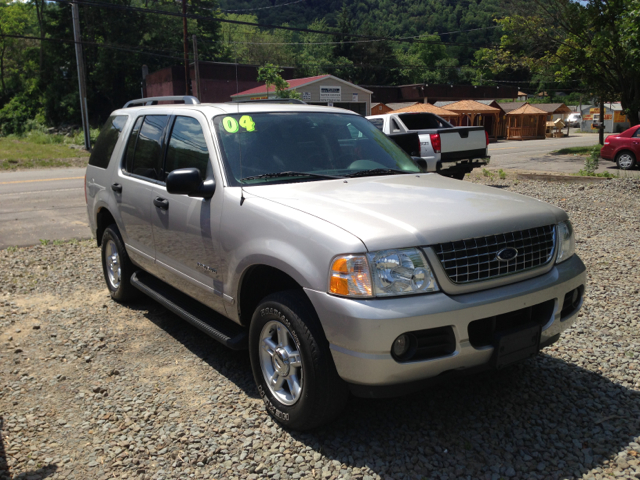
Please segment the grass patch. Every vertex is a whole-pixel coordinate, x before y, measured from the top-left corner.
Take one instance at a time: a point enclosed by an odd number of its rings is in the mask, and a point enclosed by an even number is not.
[[[565,148],[551,152],[560,155],[587,155],[591,154],[592,150],[597,147],[599,152],[601,147],[598,143],[598,145],[589,146],[571,147]]]
[[[11,170],[33,168],[65,167],[78,166],[86,166],[89,157],[89,153],[83,150],[74,149],[65,144],[47,143],[37,143],[28,141],[28,138],[19,140],[14,138],[0,138],[0,170]]]
[[[586,170],[581,170],[577,173],[573,175],[580,176],[589,176],[593,177],[612,178],[619,178],[619,175],[610,173],[610,172],[595,173],[595,172],[591,173]]]

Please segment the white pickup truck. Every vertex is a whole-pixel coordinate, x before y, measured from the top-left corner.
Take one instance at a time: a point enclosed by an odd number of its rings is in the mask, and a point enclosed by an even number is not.
[[[415,157],[419,157],[424,161],[422,166],[426,171],[439,173],[445,176],[461,179],[474,168],[489,164],[488,147],[489,139],[488,134],[483,126],[455,127],[437,115],[430,113],[390,113],[386,114],[365,117],[385,134],[393,139],[396,135],[401,142],[396,142],[411,155]],[[406,147],[406,135],[412,133],[417,134],[419,145],[419,153],[412,147],[410,152]]]

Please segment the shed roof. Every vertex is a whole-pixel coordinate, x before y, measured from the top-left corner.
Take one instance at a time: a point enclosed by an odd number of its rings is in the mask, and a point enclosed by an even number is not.
[[[287,90],[291,90],[323,80],[330,78],[341,83],[346,84],[367,93],[372,93],[372,92],[361,87],[331,75],[326,74],[317,76],[287,80],[289,87]],[[263,85],[231,95],[231,97],[236,97],[267,93],[266,85]]]
[[[444,107],[453,103],[457,103],[454,101],[438,101],[434,103],[435,106],[440,107]]]
[[[520,107],[507,113],[507,115],[547,115],[547,112],[535,106],[529,104],[525,104]]]
[[[500,108],[501,106],[502,110],[508,113],[521,107],[526,104],[528,103],[526,102],[507,102],[503,103],[500,103]]]
[[[453,111],[461,113],[487,113],[496,114],[501,110],[498,108],[489,106],[479,102],[472,100],[463,100],[461,101],[455,102],[446,106],[447,110]]]
[[[544,110],[548,114],[571,113],[571,109],[570,109],[563,103],[543,103],[541,104],[535,104],[538,109]]]
[[[397,110],[405,107],[414,105],[419,102],[404,102],[390,103],[386,103],[387,106],[393,110]]]
[[[416,103],[416,104],[396,110],[395,113],[411,113],[413,112],[430,113],[441,116],[459,116],[459,113],[453,112],[436,106],[428,103]]]

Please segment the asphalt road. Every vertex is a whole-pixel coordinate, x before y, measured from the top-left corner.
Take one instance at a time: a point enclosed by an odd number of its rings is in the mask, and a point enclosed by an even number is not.
[[[42,240],[65,240],[87,238],[91,236],[87,219],[84,191],[84,168],[68,168],[63,169],[29,170],[25,171],[0,173],[0,250],[12,246],[27,246],[37,244]]]
[[[558,155],[551,153],[562,148],[594,145],[598,144],[598,134],[590,134],[571,133],[571,136],[562,138],[549,138],[540,140],[518,141],[502,141],[490,144],[489,151],[491,158],[490,169],[517,170],[563,173],[575,173],[584,168],[584,158],[579,156]],[[608,171],[614,175],[620,173],[614,162],[601,160],[598,172]],[[640,171],[636,169],[632,172],[623,172],[623,174],[636,176],[640,175]]]
[[[0,250],[12,246],[26,246],[38,244],[40,240],[62,240],[90,238],[91,234],[88,225],[84,195],[84,168],[32,170],[0,173]],[[597,134],[573,134],[569,137],[519,142],[511,141],[502,141],[490,145],[489,150],[491,157],[490,169],[495,169],[568,173],[577,173],[584,165],[584,159],[580,157],[553,155],[552,151],[565,147],[588,146],[597,144]],[[640,176],[640,170],[629,172],[620,172],[613,162],[601,161],[600,171],[606,171],[623,176]]]

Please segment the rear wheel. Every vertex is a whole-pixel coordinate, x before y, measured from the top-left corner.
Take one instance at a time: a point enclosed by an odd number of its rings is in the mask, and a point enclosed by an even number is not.
[[[101,252],[103,271],[106,283],[113,300],[124,301],[137,297],[139,292],[130,282],[131,277],[135,271],[135,267],[129,258],[117,226],[114,224],[106,228],[103,234],[101,245],[103,250]]]
[[[619,153],[616,157],[616,162],[619,169],[625,170],[629,170],[633,168],[636,164],[636,159],[633,153],[626,151]]]
[[[249,332],[249,345],[252,370],[260,394],[270,415],[285,427],[297,430],[307,430],[331,421],[343,410],[348,398],[348,390],[346,384],[338,375],[325,337],[315,311],[304,293],[296,290],[271,294],[261,301],[253,316]]]

